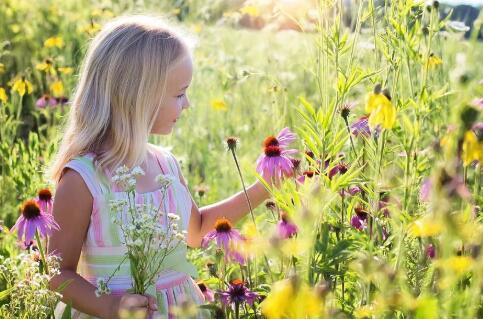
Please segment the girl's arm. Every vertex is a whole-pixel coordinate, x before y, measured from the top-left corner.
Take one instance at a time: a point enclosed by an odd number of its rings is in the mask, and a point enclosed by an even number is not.
[[[123,307],[132,308],[143,307],[147,310],[148,297],[136,295],[113,296],[109,295],[103,295],[98,298],[95,294],[96,287],[79,275],[76,271],[82,247],[89,225],[93,201],[92,195],[79,174],[68,168],[61,179],[57,187],[54,199],[53,210],[54,218],[60,227],[60,231],[55,231],[49,239],[48,248],[49,254],[56,254],[61,257],[60,268],[60,274],[52,278],[50,282],[50,287],[53,291],[66,282],[70,282],[62,292],[63,301],[79,311],[104,319],[118,318],[118,310]],[[149,299],[150,307],[153,301]]]
[[[249,208],[244,191],[241,191],[228,198],[213,204],[199,208],[191,196],[192,206],[188,229],[187,244],[191,247],[200,247],[203,236],[207,233],[212,230],[215,223],[218,218],[225,217],[233,223],[235,223],[241,218],[249,212]],[[247,187],[248,196],[253,210],[264,201],[270,197],[269,193],[261,182],[258,181]],[[179,177],[183,185],[187,186],[177,162],[178,167]]]

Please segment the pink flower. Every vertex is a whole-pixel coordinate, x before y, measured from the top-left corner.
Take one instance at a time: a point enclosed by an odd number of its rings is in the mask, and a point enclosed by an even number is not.
[[[297,153],[297,150],[293,149],[286,149],[296,138],[296,134],[292,133],[288,128],[283,128],[276,137],[270,135],[263,141],[264,152],[257,160],[257,172],[265,178],[270,179],[275,178],[280,179],[284,176],[292,176],[294,169],[294,164],[292,160],[288,155]]]
[[[58,230],[59,228],[52,215],[42,211],[38,201],[34,200],[28,200],[23,204],[22,211],[22,215],[18,219],[16,223],[12,228],[12,231],[18,228],[18,239],[21,240],[25,233],[24,243],[30,243],[34,237],[37,230],[40,237],[44,237],[51,234],[52,230]]]
[[[57,101],[55,98],[48,95],[44,94],[36,101],[36,106],[40,108],[44,108],[47,106],[56,106],[58,102]]]
[[[234,304],[236,305],[240,305],[246,302],[251,306],[259,296],[258,294],[249,290],[240,279],[236,279],[231,282],[227,291],[220,292],[220,298],[222,303],[226,305]]]
[[[435,246],[433,244],[429,244],[426,249],[426,256],[431,259],[434,259],[436,257],[436,253]]]
[[[287,214],[284,212],[281,213],[281,218],[277,225],[277,234],[280,239],[287,239],[292,237],[296,235],[298,231],[298,227],[293,223],[289,221]]]
[[[335,175],[339,173],[342,175],[346,173],[348,169],[347,165],[343,163],[339,163],[330,170],[328,174],[329,179],[332,179]]]
[[[351,225],[355,228],[359,230],[364,230],[367,226],[367,219],[368,213],[362,207],[358,207],[356,208],[355,209],[356,215],[354,215],[351,219]]]
[[[368,116],[362,116],[355,122],[351,125],[351,132],[355,137],[362,136],[368,137],[372,134],[371,133],[368,123]]]
[[[48,214],[52,214],[52,204],[53,206],[52,194],[49,189],[45,188],[46,189],[41,189],[38,193],[37,201],[38,201],[41,211],[42,211]]]
[[[201,247],[206,248],[209,242],[216,239],[217,247],[222,248],[225,254],[225,261],[228,261],[230,259],[241,264],[246,263],[242,255],[234,249],[240,242],[246,240],[237,230],[233,228],[229,220],[225,218],[220,218],[215,223],[214,230],[207,233],[202,240]]]
[[[214,302],[214,294],[212,290],[207,287],[203,281],[198,281],[197,284],[200,289],[202,293],[205,298],[205,301],[210,302]]]
[[[295,141],[297,136],[295,133],[291,132],[289,128],[287,127],[285,127],[279,132],[276,138],[276,139],[278,142],[278,146],[284,148],[288,147],[291,143]]]
[[[302,175],[297,178],[297,182],[301,183],[299,184],[304,184],[306,178],[311,178],[317,173],[313,171],[304,171],[303,175]]]

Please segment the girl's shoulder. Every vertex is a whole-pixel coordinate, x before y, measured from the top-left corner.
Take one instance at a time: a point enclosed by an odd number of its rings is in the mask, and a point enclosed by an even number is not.
[[[153,151],[161,162],[169,167],[169,171],[173,174],[178,174],[178,162],[176,158],[169,148],[160,145],[156,145],[148,143],[148,147]]]

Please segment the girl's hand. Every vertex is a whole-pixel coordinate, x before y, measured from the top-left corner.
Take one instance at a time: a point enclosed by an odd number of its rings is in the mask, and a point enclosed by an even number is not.
[[[131,314],[136,314],[136,319],[138,315],[139,316],[146,319],[151,318],[153,313],[158,309],[155,298],[151,295],[147,295],[131,294],[127,293],[123,295],[115,298],[111,308],[111,312],[109,318],[118,319],[129,318]]]

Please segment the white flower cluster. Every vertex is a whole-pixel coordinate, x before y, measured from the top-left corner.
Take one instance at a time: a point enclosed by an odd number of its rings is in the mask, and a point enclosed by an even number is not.
[[[14,257],[8,258],[0,257],[0,277],[6,284],[6,290],[10,290],[10,302],[0,307],[0,318],[10,319],[11,318],[36,318],[45,319],[50,318],[56,305],[60,300],[63,295],[49,289],[49,282],[52,277],[60,273],[59,268],[60,257],[54,256],[46,256],[49,270],[48,275],[41,272],[40,256],[36,250],[29,253],[22,253]]]
[[[155,180],[161,188],[168,188],[175,180],[175,178],[174,177],[170,175],[165,175],[161,174],[157,176],[156,176]]]
[[[143,203],[137,203],[135,190],[136,182],[135,176],[143,171],[134,169],[130,171],[124,166],[117,170],[113,180],[122,186],[127,190],[128,199],[115,199],[110,201],[111,221],[120,227],[122,235],[122,240],[127,249],[126,256],[134,262],[130,262],[134,288],[138,292],[143,291],[143,286],[156,280],[165,258],[173,252],[181,244],[185,244],[186,232],[179,230],[179,216],[171,213],[165,215],[159,206],[155,206],[153,199],[145,199]],[[161,202],[163,204],[167,189],[174,181],[173,177],[160,175],[155,178],[162,192]],[[98,288],[95,294],[100,295],[109,292],[107,284],[115,272],[106,280],[102,279],[98,280]]]
[[[97,277],[97,285],[96,283],[97,288],[95,292],[95,295],[98,297],[105,294],[111,294],[111,291],[107,284],[108,280],[106,280],[103,278],[99,277],[98,279]]]
[[[115,170],[115,174],[112,179],[113,183],[114,182],[124,190],[127,192],[135,191],[136,181],[136,177],[146,173],[138,166],[137,166],[130,170],[127,166],[123,165]]]

